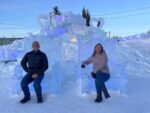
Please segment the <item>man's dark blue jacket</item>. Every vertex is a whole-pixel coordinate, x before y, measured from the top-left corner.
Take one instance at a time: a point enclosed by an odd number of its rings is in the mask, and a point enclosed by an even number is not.
[[[21,62],[21,65],[26,72],[30,75],[35,74],[40,75],[44,75],[44,73],[48,68],[48,62],[46,54],[42,52],[39,50],[37,52],[33,51],[26,53],[26,54],[23,58]]]

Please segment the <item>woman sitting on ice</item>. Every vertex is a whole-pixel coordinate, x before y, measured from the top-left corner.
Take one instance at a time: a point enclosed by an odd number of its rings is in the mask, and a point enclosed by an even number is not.
[[[106,53],[103,49],[103,47],[99,42],[95,47],[94,51],[92,56],[82,63],[82,68],[85,68],[85,65],[87,65],[91,63],[93,64],[93,72],[91,72],[92,77],[95,78],[95,82],[97,93],[97,97],[95,101],[95,102],[100,103],[98,102],[102,102],[102,91],[104,94],[105,98],[109,98],[110,96],[106,88],[105,83],[105,82],[109,80],[110,77],[108,65],[107,63],[108,61]]]

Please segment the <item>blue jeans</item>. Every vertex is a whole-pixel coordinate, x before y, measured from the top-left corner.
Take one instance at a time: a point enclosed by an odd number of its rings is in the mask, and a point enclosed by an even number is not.
[[[38,98],[42,98],[42,92],[41,83],[44,77],[44,75],[40,75],[36,78],[34,79],[30,76],[32,75],[27,75],[29,74],[25,75],[21,82],[21,87],[23,91],[25,98],[30,98],[30,94],[28,85],[32,82],[34,81],[34,84],[33,84],[37,97]]]
[[[104,86],[105,88],[105,82],[109,80],[110,76],[110,74],[101,72],[97,72],[96,75],[95,83],[96,87],[97,93],[100,93],[101,95],[103,88]]]

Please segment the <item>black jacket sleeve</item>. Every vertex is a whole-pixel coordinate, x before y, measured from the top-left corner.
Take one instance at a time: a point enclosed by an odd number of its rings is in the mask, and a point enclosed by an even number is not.
[[[43,60],[42,63],[43,66],[42,67],[37,74],[40,75],[44,73],[48,68],[48,60],[46,55],[44,53],[42,59]]]
[[[23,58],[21,62],[21,65],[24,70],[24,71],[28,72],[29,70],[27,66],[28,58],[27,57],[27,53]]]

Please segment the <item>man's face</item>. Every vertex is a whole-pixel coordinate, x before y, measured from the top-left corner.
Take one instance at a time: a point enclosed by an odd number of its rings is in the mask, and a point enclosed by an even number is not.
[[[39,43],[37,42],[33,42],[32,47],[34,51],[38,51],[40,47]]]

